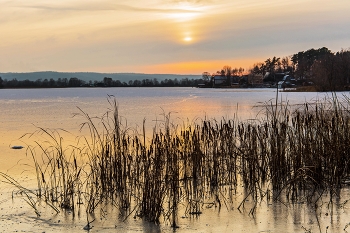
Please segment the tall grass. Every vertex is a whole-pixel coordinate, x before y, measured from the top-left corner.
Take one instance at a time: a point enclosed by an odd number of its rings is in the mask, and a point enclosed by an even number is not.
[[[40,129],[41,134],[47,135],[50,140],[46,142],[38,142],[27,150],[33,159],[38,181],[37,196],[49,201],[58,208],[75,210],[84,206],[86,213],[92,213],[104,203],[109,203],[124,212],[126,217],[133,215],[159,224],[162,215],[173,227],[177,227],[179,204],[187,206],[185,214],[201,214],[204,203],[210,202],[217,206],[230,205],[237,196],[237,190],[243,185],[245,194],[237,208],[243,208],[245,200],[251,196],[255,204],[249,213],[254,214],[260,200],[276,200],[281,197],[290,202],[305,199],[311,204],[327,192],[331,201],[349,178],[350,126],[349,98],[345,97],[340,101],[334,96],[326,101],[313,104],[307,103],[295,110],[287,104],[267,103],[262,119],[244,122],[234,119],[204,120],[178,125],[172,125],[170,115],[164,115],[163,123],[155,126],[151,134],[147,136],[144,121],[141,132],[127,127],[121,120],[115,98],[110,98],[111,109],[99,119],[92,118],[82,110],[79,114],[85,118],[82,129],[88,129],[90,135],[79,138],[83,146],[72,146],[63,149],[62,140],[58,132]]]

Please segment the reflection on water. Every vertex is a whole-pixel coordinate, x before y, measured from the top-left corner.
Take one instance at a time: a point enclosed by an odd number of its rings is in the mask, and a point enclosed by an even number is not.
[[[273,204],[264,202],[260,203],[255,216],[248,215],[251,200],[247,200],[245,208],[240,211],[237,210],[237,203],[234,202],[231,209],[224,207],[210,207],[204,206],[202,215],[180,215],[178,223],[179,227],[175,231],[180,233],[195,232],[349,232],[349,205],[336,202],[332,204],[325,201],[316,211],[313,207],[301,202],[294,204],[277,203]],[[12,194],[2,192],[0,206],[1,210],[0,219],[1,232],[48,232],[59,232],[63,231],[72,232],[83,232],[83,229],[86,224],[86,218],[84,213],[74,218],[69,211],[57,214],[43,204],[40,208],[41,214],[40,218],[36,217],[33,210],[19,197],[15,197],[13,201],[10,199],[4,201],[4,195],[10,195]],[[91,219],[95,218],[91,232],[152,232],[156,233],[165,232],[173,232],[169,222],[162,223],[158,225],[144,221],[138,218],[129,217],[126,221],[121,221],[123,219],[117,211],[109,210],[107,206],[96,214],[89,217]],[[345,189],[341,195],[343,200],[349,200],[350,189]],[[183,209],[178,210],[183,213]]]
[[[102,116],[110,106],[107,101],[107,95],[113,95],[118,102],[120,114],[128,125],[132,127],[140,127],[144,118],[146,119],[146,126],[149,133],[156,122],[162,122],[164,114],[171,113],[171,119],[175,122],[180,123],[197,119],[212,119],[231,118],[235,117],[241,120],[256,119],[261,107],[254,107],[275,98],[277,93],[272,89],[212,89],[178,88],[86,88],[68,89],[1,90],[0,95],[0,171],[8,173],[16,177],[21,181],[35,182],[34,175],[26,165],[30,159],[25,156],[25,148],[21,150],[12,150],[10,146],[19,145],[26,146],[24,141],[20,138],[23,134],[33,132],[37,127],[58,129],[62,128],[72,133],[71,137],[67,136],[63,139],[73,141],[79,133],[79,125],[84,119],[72,116],[79,111],[77,106],[91,116]],[[349,217],[346,200],[350,199],[349,190],[344,189],[340,199],[329,207],[329,202],[325,197],[325,202],[315,209],[302,202],[293,205],[282,203],[260,203],[255,216],[249,216],[250,200],[246,200],[245,207],[241,212],[237,210],[238,202],[233,202],[232,206],[212,207],[204,206],[202,215],[196,216],[179,216],[178,224],[180,228],[175,231],[182,232],[190,232],[194,231],[207,232],[307,232],[307,230],[326,232],[328,226],[328,232],[344,232]],[[20,223],[15,230],[42,231],[70,231],[81,230],[86,224],[84,213],[72,220],[70,213],[61,213],[56,215],[42,207],[42,218],[36,218],[34,213],[20,197],[16,195],[14,200],[8,198],[11,187],[2,186],[5,191],[1,193],[0,206],[2,212],[0,220],[0,225],[4,231],[13,230],[12,226]],[[159,226],[133,218],[128,218],[126,222],[121,221],[117,212],[102,210],[95,217],[94,230],[101,232],[134,232],[138,231],[153,232],[171,232],[170,223],[164,222]],[[281,100],[288,101],[292,105],[323,98],[325,94],[309,93],[282,93]],[[237,196],[242,197],[243,193]]]

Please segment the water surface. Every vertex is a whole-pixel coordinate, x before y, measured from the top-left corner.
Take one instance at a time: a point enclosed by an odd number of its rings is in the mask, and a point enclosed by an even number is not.
[[[31,159],[26,156],[26,140],[20,136],[36,131],[38,127],[54,129],[63,129],[71,132],[64,139],[74,141],[75,137],[84,132],[79,132],[80,125],[85,119],[74,115],[82,110],[92,117],[100,117],[111,107],[107,100],[109,95],[114,97],[118,103],[120,115],[124,123],[133,128],[140,128],[144,119],[146,120],[146,133],[150,133],[154,125],[163,121],[165,115],[170,114],[172,122],[179,123],[201,119],[225,119],[235,118],[242,121],[259,118],[261,113],[263,104],[271,100],[276,101],[276,89],[209,89],[187,88],[67,88],[63,89],[28,89],[0,90],[0,171],[8,173],[33,188],[35,178],[34,173],[29,165]],[[197,217],[191,216],[179,216],[179,232],[304,232],[310,228],[313,232],[329,232],[344,232],[349,221],[348,205],[340,205],[349,198],[349,191],[344,189],[340,200],[331,211],[325,205],[316,212],[304,203],[288,206],[281,203],[272,204],[262,202],[255,217],[249,216],[249,199],[247,205],[247,211],[241,212],[237,210],[237,203],[233,203],[231,207],[213,208],[204,208],[203,214]],[[0,207],[2,211],[0,215],[0,232],[18,231],[35,232],[50,232],[81,231],[86,223],[86,218],[76,218],[72,220],[70,213],[52,214],[49,209],[47,213],[43,210],[42,218],[37,218],[34,213],[20,197],[10,198],[13,188],[1,183],[2,187],[0,197]],[[139,231],[162,232],[172,232],[170,225],[164,222],[159,227],[137,219],[130,218],[122,223],[118,213],[111,213],[107,216],[98,216],[91,232],[135,232]],[[278,102],[283,101],[293,106],[298,106],[306,101],[311,102],[326,97],[327,93],[300,93],[287,92],[278,94]],[[16,145],[25,146],[23,150],[14,150],[10,148]]]

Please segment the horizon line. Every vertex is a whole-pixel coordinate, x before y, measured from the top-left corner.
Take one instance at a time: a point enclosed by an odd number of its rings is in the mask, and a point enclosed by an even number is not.
[[[51,73],[87,73],[106,74],[134,74],[151,75],[182,75],[180,76],[187,75],[203,75],[201,74],[186,74],[168,73],[147,73],[129,72],[106,72],[88,71],[70,71],[72,72],[66,71],[51,71],[47,70],[49,71],[35,71],[17,72],[12,71],[8,72],[0,72],[2,74],[19,74],[38,73],[46,73],[44,72]]]

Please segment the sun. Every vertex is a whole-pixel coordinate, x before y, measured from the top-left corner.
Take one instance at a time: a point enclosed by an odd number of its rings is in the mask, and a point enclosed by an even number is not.
[[[185,37],[183,40],[187,42],[188,42],[192,41],[192,38],[190,37]]]

